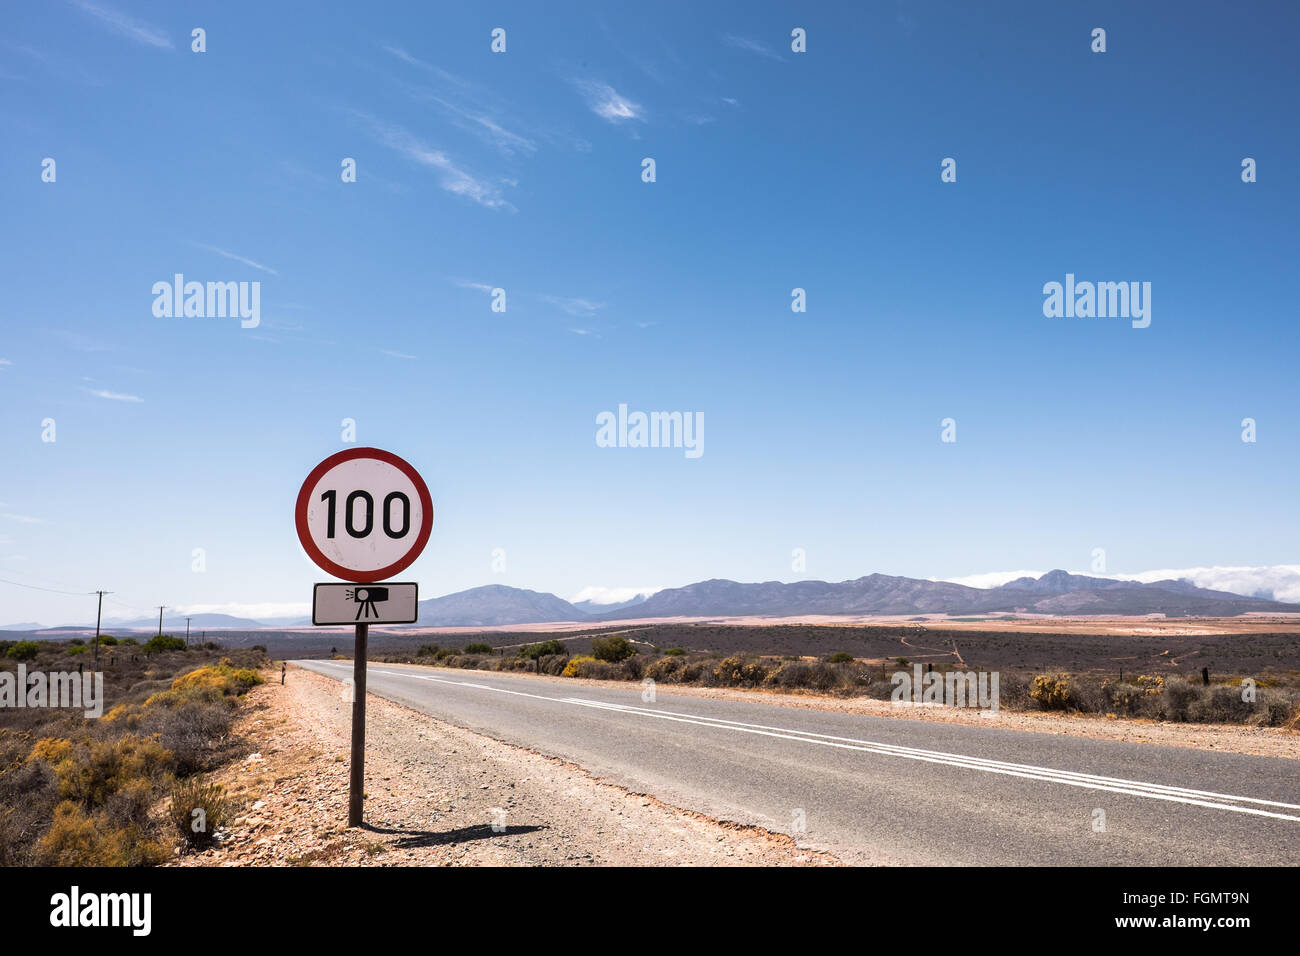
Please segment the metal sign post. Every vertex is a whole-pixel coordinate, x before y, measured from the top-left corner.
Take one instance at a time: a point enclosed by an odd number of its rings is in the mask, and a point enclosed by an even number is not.
[[[348,827],[361,827],[363,819],[364,785],[365,706],[366,692],[366,665],[369,624],[355,624],[355,632],[353,689],[350,766]]]
[[[299,539],[307,555],[321,568],[351,584],[316,584],[313,596],[313,624],[355,624],[352,718],[349,781],[348,826],[359,826],[363,823],[365,714],[369,624],[408,623],[417,619],[418,587],[411,583],[375,583],[412,565],[423,549],[432,531],[433,507],[427,486],[415,468],[394,454],[374,448],[355,448],[334,454],[315,467],[301,486],[295,507],[295,521]]]

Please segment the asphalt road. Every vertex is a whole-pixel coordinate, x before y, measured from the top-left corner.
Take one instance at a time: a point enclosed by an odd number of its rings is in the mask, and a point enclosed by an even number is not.
[[[997,728],[882,718],[753,702],[672,695],[660,687],[654,703],[644,703],[638,690],[587,686],[557,678],[528,678],[498,673],[373,664],[368,669],[368,691],[451,723],[581,765],[601,778],[686,809],[793,835],[801,845],[832,852],[847,862],[963,865],[1295,865],[1300,863],[1300,761],[1022,732]],[[339,679],[351,676],[351,662],[296,661],[299,666]]]

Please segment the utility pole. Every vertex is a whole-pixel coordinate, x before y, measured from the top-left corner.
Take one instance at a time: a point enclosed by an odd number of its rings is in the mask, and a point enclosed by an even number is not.
[[[159,621],[158,636],[161,637],[162,625],[163,611],[166,606],[159,606]]]
[[[187,616],[186,619],[187,625],[186,632],[186,636],[185,641],[187,651],[189,647],[190,625],[191,618]]]
[[[93,649],[93,656],[92,671],[97,671],[97,653],[100,640],[100,630],[102,615],[102,599],[105,593],[114,593],[101,590],[93,593],[98,593],[98,598],[96,632]]]

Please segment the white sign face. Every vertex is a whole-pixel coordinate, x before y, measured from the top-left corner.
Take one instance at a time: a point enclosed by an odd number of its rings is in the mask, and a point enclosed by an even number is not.
[[[306,552],[318,565],[338,577],[357,582],[374,582],[405,569],[420,555],[432,529],[433,507],[426,485],[413,467],[399,457],[378,449],[357,448],[335,454],[316,467],[300,489],[295,516],[299,537]]]
[[[369,623],[378,624],[395,624],[414,623],[418,616],[418,584],[384,582],[372,584],[317,583],[314,588],[313,607],[313,624],[320,625]]]

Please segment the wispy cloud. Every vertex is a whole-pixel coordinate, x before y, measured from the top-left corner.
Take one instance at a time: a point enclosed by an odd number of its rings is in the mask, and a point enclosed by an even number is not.
[[[402,48],[383,44],[382,49],[402,62],[435,75],[444,80],[461,87],[468,87],[472,85],[467,81],[444,69],[429,63],[412,55]]]
[[[472,289],[490,293],[494,287],[489,284],[463,279],[451,279],[452,283],[459,288]]]
[[[514,210],[514,206],[504,199],[498,184],[475,175],[457,165],[446,153],[425,144],[407,130],[399,126],[385,123],[363,113],[355,113],[369,125],[373,134],[380,143],[422,166],[435,170],[438,174],[440,188],[457,195],[462,196],[488,208]]]
[[[431,103],[446,114],[456,126],[481,138],[501,152],[507,155],[535,153],[537,145],[533,139],[507,128],[504,112],[485,88],[470,82],[413,56],[401,48],[385,46],[384,50],[403,62],[427,72],[441,81],[437,92],[425,86],[396,80],[405,92],[418,102]]]
[[[5,42],[5,46],[20,53],[34,61],[58,79],[75,81],[86,85],[101,86],[103,81],[90,73],[78,62],[70,58],[59,57],[45,51],[25,45],[14,44]]]
[[[253,268],[274,275],[280,275],[277,271],[242,256],[214,246],[195,242],[194,245],[205,250],[232,260],[236,261]]]
[[[44,523],[42,519],[35,517],[16,513],[4,512],[0,512],[0,519],[4,519],[23,524],[40,524]]]
[[[482,137],[499,150],[505,154],[523,153],[532,154],[537,148],[535,141],[506,129],[489,115],[454,104],[440,97],[430,95],[428,99],[435,103],[453,117],[457,124]]]
[[[642,107],[618,93],[613,87],[604,82],[587,80],[574,80],[574,84],[586,99],[591,110],[597,115],[613,123],[642,119]]]
[[[62,339],[72,348],[79,352],[94,353],[115,351],[115,347],[104,343],[91,337],[75,331],[56,329],[52,332],[58,337]]]
[[[732,34],[725,34],[722,38],[727,45],[737,49],[743,50],[763,57],[780,61],[782,57],[765,44],[751,38]]]
[[[13,363],[9,360],[5,358],[0,358],[0,368],[12,366]]]
[[[606,307],[606,303],[593,301],[582,298],[573,298],[548,295],[542,295],[538,297],[543,301],[556,306],[573,316],[589,318],[593,316],[600,310]]]
[[[164,31],[156,27],[133,19],[120,11],[106,5],[89,2],[89,0],[73,0],[74,4],[84,12],[98,19],[112,31],[143,45],[164,49],[173,49],[173,43]]]
[[[395,358],[407,360],[414,360],[418,359],[418,356],[394,350],[386,349],[376,349],[381,354]]]
[[[94,389],[86,388],[85,390],[91,394],[102,399],[135,403],[143,403],[143,399],[137,396],[123,393],[118,393],[103,389]]]

